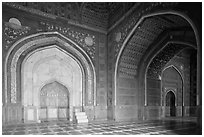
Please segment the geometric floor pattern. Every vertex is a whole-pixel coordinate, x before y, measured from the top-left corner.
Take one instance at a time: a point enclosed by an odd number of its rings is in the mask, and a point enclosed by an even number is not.
[[[2,130],[2,134],[5,135],[193,135],[202,134],[197,130],[196,125],[196,123],[191,121],[171,120],[154,120],[156,121],[152,121],[130,122],[113,122],[115,121],[109,122],[107,121],[102,123],[102,122],[83,124],[75,124],[68,122],[60,121],[56,122],[42,123],[33,124],[11,125],[3,126]]]

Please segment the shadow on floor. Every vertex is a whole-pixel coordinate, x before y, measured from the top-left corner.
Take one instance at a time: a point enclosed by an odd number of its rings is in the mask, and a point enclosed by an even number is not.
[[[184,135],[202,135],[202,130],[198,127],[197,122],[197,118],[195,117],[168,117],[161,120],[166,122],[166,123],[164,128],[168,131],[165,132],[171,134]]]

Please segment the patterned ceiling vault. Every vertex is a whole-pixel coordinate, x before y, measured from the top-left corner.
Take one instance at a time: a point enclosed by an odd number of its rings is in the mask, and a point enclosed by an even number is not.
[[[81,13],[82,20],[82,24],[84,24],[97,27],[100,28],[105,28],[106,30],[108,23],[108,9],[106,8],[106,4],[104,3],[85,3],[83,7]]]
[[[128,2],[127,3],[125,2],[121,3],[111,2],[109,3],[107,3],[109,12],[109,24],[108,28],[109,28],[116,22],[127,12],[134,6],[136,5],[140,5],[140,3],[136,3]]]
[[[45,17],[53,19],[56,19],[56,16],[45,12],[39,11],[41,10],[26,7],[26,4],[21,3],[5,2],[6,3],[2,3],[4,4],[14,8],[18,9],[31,13],[39,15]]]
[[[167,30],[179,27],[189,27],[189,25],[185,20],[178,16],[174,15],[168,15],[162,16],[164,15],[158,15],[160,16],[150,17],[145,19],[135,31],[135,32],[132,37],[129,41],[121,56],[119,66],[119,73],[121,77],[123,77],[134,78],[137,74],[137,67],[139,62],[147,49],[157,38],[161,33]]]
[[[56,17],[60,17],[70,19],[75,21],[79,20],[79,15],[78,10],[79,12],[79,7],[77,3],[68,3],[60,2],[62,3],[56,2],[22,2],[18,3],[13,3],[19,5],[20,5],[29,9],[35,9],[37,11],[41,11],[41,12],[53,15]]]
[[[166,3],[156,2],[154,3],[137,3],[136,7],[130,15],[130,16],[127,17],[125,22],[119,27],[118,28],[114,33],[117,35],[117,34],[121,34],[121,38],[120,39],[115,42],[118,42],[114,45],[115,51],[115,57],[117,57],[119,51],[123,43],[127,36],[142,16],[153,12],[156,9],[162,9],[160,10],[166,9],[174,7],[178,4],[176,2],[172,3],[164,2]]]
[[[147,74],[147,78],[155,79],[159,79],[159,77],[161,74],[161,72],[163,68],[175,55],[185,47],[185,45],[169,43],[161,52],[154,57],[148,68]]]
[[[8,3],[3,3],[5,4],[15,8],[19,9],[43,16],[54,19],[58,18],[62,18],[72,22],[83,24],[93,27],[101,29],[107,29],[123,16],[123,15],[135,5],[135,3],[130,2],[126,3],[108,2],[87,2],[83,3],[77,2],[28,2],[10,3],[6,2]]]

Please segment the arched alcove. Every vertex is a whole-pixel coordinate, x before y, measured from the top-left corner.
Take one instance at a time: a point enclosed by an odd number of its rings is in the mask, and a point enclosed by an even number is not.
[[[176,116],[176,105],[175,107],[176,103],[176,97],[174,93],[175,92],[169,91],[166,93],[165,100],[165,115],[166,117],[171,116],[169,117]]]
[[[42,86],[52,81],[57,81],[61,83],[67,87],[72,97],[70,105],[71,105],[70,112],[70,119],[74,118],[72,112],[76,109],[92,112],[92,116],[87,118],[93,119],[94,115],[93,107],[95,104],[95,70],[91,59],[80,47],[70,40],[59,33],[55,32],[47,32],[43,33],[40,33],[28,36],[18,41],[10,48],[6,57],[5,66],[5,104],[14,111],[8,112],[8,117],[6,122],[12,123],[14,121],[22,122],[22,120],[25,122],[39,122],[39,99],[38,94]],[[50,73],[49,77],[46,76],[46,73]],[[11,116],[15,117],[12,119],[8,118]]]
[[[171,65],[163,69],[161,76],[161,101],[163,116],[182,116],[184,115],[183,111],[184,99],[183,82],[183,77],[181,73],[175,66]],[[173,103],[176,105],[168,104],[167,105],[167,101],[171,101],[168,103]],[[173,94],[174,96],[175,102],[171,102],[173,98]]]
[[[176,49],[174,54],[170,53],[170,57],[163,60],[158,61],[154,69],[161,68],[160,71],[164,67],[167,62],[176,54],[185,47],[191,47],[195,48],[199,45],[199,41],[198,32],[195,26],[189,17],[182,13],[174,11],[165,11],[161,12],[157,12],[149,14],[142,16],[130,32],[123,42],[122,46],[121,46],[117,55],[115,66],[114,81],[114,99],[115,111],[114,111],[116,119],[122,118],[125,114],[130,115],[129,118],[135,118],[144,119],[147,117],[159,117],[161,113],[159,107],[161,103],[160,95],[161,95],[160,90],[161,86],[159,78],[152,80],[152,90],[148,89],[147,85],[148,69],[151,63],[153,62],[152,59],[157,58],[156,56],[168,45],[175,45],[173,46],[169,46],[170,50]],[[156,102],[152,101],[154,105],[148,107],[148,90],[152,92],[152,96],[157,100]],[[168,22],[165,18],[171,19],[173,22]],[[187,29],[182,29],[184,25]],[[157,76],[157,77],[162,73],[158,73]],[[182,28],[177,30],[180,26]],[[162,19],[164,22],[160,22]],[[145,106],[143,107],[137,107],[139,106]],[[131,104],[128,102],[132,102]],[[190,34],[192,35],[185,35]]]
[[[74,117],[70,114],[73,114],[73,107],[83,107],[84,105],[85,100],[82,99],[82,94],[86,94],[81,92],[84,90],[82,88],[86,86],[81,82],[85,81],[84,72],[83,68],[81,68],[79,63],[74,60],[69,54],[67,54],[60,50],[60,48],[55,45],[44,48],[42,48],[27,55],[27,56],[24,60],[21,67],[22,79],[21,91],[23,96],[22,97],[22,105],[24,106],[24,110],[25,116],[27,116],[28,117],[23,119],[29,119],[30,115],[33,113],[27,114],[28,110],[27,109],[31,108],[28,106],[33,106],[39,108],[41,107],[40,104],[41,103],[39,95],[42,87],[43,86],[51,81],[57,81],[64,84],[69,89],[70,93],[70,103],[69,101],[70,115],[69,117],[71,121]],[[46,114],[51,114],[50,108],[46,111],[41,109],[38,109],[36,116],[37,116],[37,121],[40,120],[40,114],[42,114],[42,111],[48,113]],[[53,107],[53,113],[56,113],[58,109],[54,109]]]
[[[61,120],[69,120],[70,116],[69,101],[70,98],[68,89],[63,85],[56,81],[53,82],[45,85],[44,85],[39,94],[40,94],[40,108],[39,119],[42,121]]]

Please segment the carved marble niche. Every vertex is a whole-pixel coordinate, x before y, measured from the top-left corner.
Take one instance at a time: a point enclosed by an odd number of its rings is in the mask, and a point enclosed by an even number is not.
[[[54,81],[54,82],[46,84],[41,90],[40,93],[40,114],[39,116],[41,121],[56,120],[69,120],[69,92],[67,88],[63,85],[60,83],[56,81]]]
[[[86,111],[86,107],[93,106],[96,104],[96,81],[95,69],[91,59],[81,47],[63,35],[57,32],[43,32],[41,33],[33,34],[21,39],[12,45],[9,50],[5,58],[4,77],[4,90],[5,104],[12,105],[18,105],[22,107],[17,110],[8,111],[4,113],[6,119],[11,116],[12,118],[16,112],[16,116],[23,116],[18,118],[18,121],[31,122],[40,122],[39,116],[40,112],[40,100],[39,102],[40,95],[39,91],[47,84],[55,81],[66,87],[69,92],[69,120],[72,121],[72,109],[75,107],[82,109],[83,107]],[[21,114],[22,111],[25,114]]]
[[[49,120],[63,118],[72,120],[73,118],[72,113],[73,115],[73,107],[80,107],[83,103],[82,99],[83,81],[83,72],[79,64],[69,55],[60,50],[56,46],[51,47],[42,49],[30,54],[24,61],[22,64],[22,68],[21,72],[22,76],[22,92],[23,98],[22,103],[25,108],[24,110],[25,116],[25,121],[39,121],[43,119]],[[62,88],[53,88],[56,87],[64,87],[68,90],[66,94],[61,94]],[[28,113],[28,110],[32,108],[33,107],[38,111],[33,111],[33,113]],[[42,98],[46,96],[47,98],[43,101],[47,101],[43,104]],[[52,88],[46,88],[50,83]],[[65,103],[61,101],[69,101]],[[41,92],[45,90],[46,89],[46,92]],[[53,101],[49,101],[50,98]],[[64,99],[59,99],[59,97],[62,98]],[[67,98],[69,94],[69,99]]]
[[[96,85],[95,80],[96,76],[95,75],[95,70],[93,64],[93,63],[89,57],[78,45],[72,43],[71,44],[69,40],[65,40],[63,36],[57,32],[46,32],[44,33],[40,33],[30,36],[25,40],[23,39],[19,42],[13,45],[12,46],[7,55],[5,61],[5,66],[4,70],[5,74],[4,76],[5,84],[5,103],[10,102],[15,104],[18,101],[22,102],[22,98],[21,100],[17,100],[17,94],[21,93],[22,92],[17,89],[21,88],[17,83],[17,81],[21,81],[22,80],[17,77],[17,68],[18,68],[17,64],[19,61],[20,56],[24,51],[28,50],[33,47],[38,48],[42,46],[43,45],[51,45],[55,44],[57,48],[73,57],[74,60],[79,63],[81,68],[84,72],[84,78],[83,82],[85,85],[83,91],[87,93],[85,93],[84,100],[85,100],[84,105],[94,105],[95,103],[95,89]],[[15,47],[17,47],[20,46],[17,50],[17,52],[13,51]],[[12,57],[12,51],[14,54]]]

